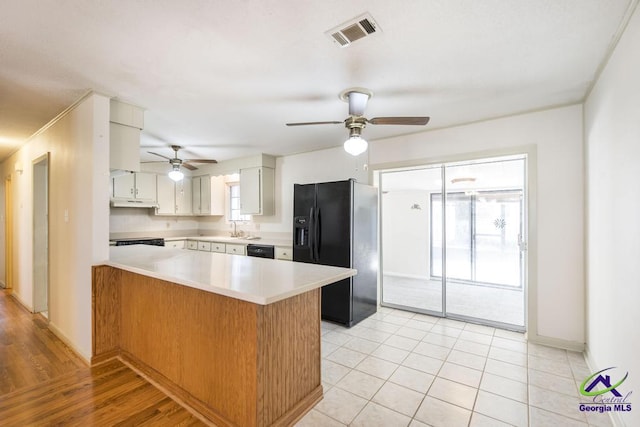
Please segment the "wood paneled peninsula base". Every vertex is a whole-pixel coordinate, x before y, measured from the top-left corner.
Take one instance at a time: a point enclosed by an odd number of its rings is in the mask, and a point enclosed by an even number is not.
[[[264,298],[272,302],[261,304],[168,280],[162,280],[157,273],[144,274],[140,260],[133,259],[126,267],[121,260],[93,268],[93,364],[118,356],[217,425],[256,426],[291,425],[313,407],[322,397],[320,362],[320,286],[299,286],[302,292],[279,299],[273,296],[250,294],[249,299]],[[226,257],[223,263],[246,262],[248,257],[234,255],[194,253],[190,262],[205,262],[207,257]],[[295,263],[254,258],[248,262],[259,261],[254,267],[274,268],[264,262],[281,263],[283,268],[291,268]],[[326,272],[327,280],[338,273],[349,276],[355,274],[353,270],[338,269]],[[175,252],[176,256],[184,257],[185,250],[154,248],[154,254],[159,254],[158,250]],[[257,287],[269,287],[269,279],[263,270],[264,282]],[[113,248],[112,260],[124,252],[114,255],[121,248]],[[312,267],[301,263],[297,268]],[[226,292],[235,285],[229,282]]]

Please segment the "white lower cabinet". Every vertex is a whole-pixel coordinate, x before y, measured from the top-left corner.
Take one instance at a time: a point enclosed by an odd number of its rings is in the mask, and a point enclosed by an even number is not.
[[[198,240],[197,247],[199,251],[211,251],[211,242],[199,241]]]
[[[233,244],[226,244],[226,253],[229,254],[246,255],[246,247],[245,245]]]
[[[173,248],[178,249],[184,249],[185,247],[185,241],[183,240],[178,240],[176,241],[165,241],[165,247]]]
[[[211,245],[211,250],[212,252],[225,253],[226,251],[226,246],[224,243],[220,243],[212,242]]]
[[[242,244],[228,244],[216,242],[196,240],[187,240],[185,245],[183,247],[193,250],[205,251],[212,252],[232,254],[242,255],[246,255],[246,246]],[[166,243],[167,247],[171,241]]]
[[[275,259],[286,260],[292,260],[292,248],[290,247],[275,247]]]

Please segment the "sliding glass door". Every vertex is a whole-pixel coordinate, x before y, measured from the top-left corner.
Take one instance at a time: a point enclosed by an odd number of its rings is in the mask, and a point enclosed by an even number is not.
[[[521,156],[468,162],[434,165],[418,169],[387,171],[380,174],[382,245],[382,304],[456,318],[473,319],[489,324],[506,325],[519,330],[525,326],[525,243],[526,220],[525,158]]]
[[[441,221],[434,218],[434,214],[430,206],[430,193],[441,191],[442,181],[442,167],[436,166],[410,170],[384,172],[381,177],[381,210],[383,257],[383,303],[399,307],[406,307],[439,315],[443,315],[443,282],[432,274],[433,265],[442,266],[442,246],[429,244],[433,241],[430,225],[434,221]],[[441,212],[435,212],[436,217],[441,218]]]

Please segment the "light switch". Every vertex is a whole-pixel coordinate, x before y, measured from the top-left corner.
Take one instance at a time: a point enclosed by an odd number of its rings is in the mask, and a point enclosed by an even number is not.
[[[64,222],[67,223],[69,222],[69,213],[68,209],[65,209],[64,212]]]

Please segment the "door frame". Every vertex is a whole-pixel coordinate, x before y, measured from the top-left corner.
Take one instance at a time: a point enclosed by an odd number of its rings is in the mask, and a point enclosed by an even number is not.
[[[50,253],[49,249],[50,215],[50,196],[49,192],[50,174],[50,153],[47,152],[32,161],[32,257],[32,300],[33,313],[46,311],[49,318],[50,272]],[[44,238],[36,233],[36,200],[42,197],[44,198],[46,222],[45,224],[46,230]],[[37,283],[37,264],[35,259],[40,250],[46,252],[46,259],[44,276],[46,284]],[[40,305],[37,299],[40,292],[44,292],[46,301],[44,310],[37,309]],[[45,167],[45,173],[42,177],[45,182],[38,182],[37,178],[41,175],[36,169]],[[44,245],[44,248],[39,248],[40,245]]]
[[[5,284],[5,289],[12,289],[13,285],[13,182],[10,174],[5,177]]]
[[[411,159],[406,161],[369,164],[369,180],[380,190],[380,176],[383,171],[392,169],[417,168],[430,165],[453,163],[486,159],[487,158],[526,155],[525,174],[526,195],[524,212],[526,223],[526,244],[524,273],[526,281],[524,293],[524,328],[528,335],[536,335],[538,328],[537,305],[537,200],[537,147],[533,145],[525,145],[505,148],[441,156],[430,158]],[[382,233],[382,225],[381,198],[379,198],[379,218],[378,229],[380,250],[379,255],[379,265],[383,266]],[[378,272],[378,295],[382,296],[382,268]],[[496,326],[509,328],[508,325],[497,324]],[[446,303],[445,296],[442,303]]]

